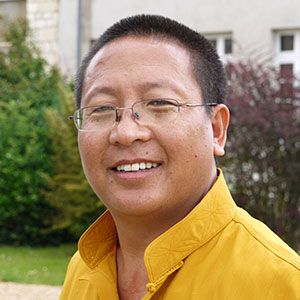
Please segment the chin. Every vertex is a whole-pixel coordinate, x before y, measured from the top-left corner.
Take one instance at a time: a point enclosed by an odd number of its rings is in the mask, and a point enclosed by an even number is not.
[[[161,209],[162,205],[160,205],[155,201],[153,199],[140,197],[134,196],[136,197],[130,197],[126,196],[120,197],[114,199],[110,198],[108,201],[103,200],[103,202],[112,214],[116,213],[134,217],[140,217],[149,215],[157,213]]]

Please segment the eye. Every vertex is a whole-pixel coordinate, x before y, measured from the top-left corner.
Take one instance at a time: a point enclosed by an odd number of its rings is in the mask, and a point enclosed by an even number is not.
[[[154,100],[150,100],[147,102],[147,106],[150,107],[171,107],[178,106],[176,102],[171,100],[172,99],[152,99]]]
[[[91,107],[90,110],[90,115],[95,114],[100,114],[109,113],[115,110],[116,109],[112,106],[106,105],[101,105],[103,106]]]

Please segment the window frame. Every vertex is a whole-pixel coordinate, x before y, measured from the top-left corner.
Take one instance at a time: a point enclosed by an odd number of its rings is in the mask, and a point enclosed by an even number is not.
[[[216,50],[222,61],[225,65],[229,60],[232,60],[234,53],[234,40],[231,32],[226,32],[228,33],[204,33],[203,35],[209,40],[216,40]],[[227,39],[231,39],[231,53],[225,53],[225,42]]]
[[[275,47],[274,60],[274,64],[280,71],[281,65],[292,64],[293,66],[293,74],[298,77],[300,77],[300,29],[288,29],[286,30],[278,30],[274,31],[274,38],[275,42],[274,49]],[[294,49],[292,50],[281,50],[281,37],[286,35],[293,35],[294,39],[293,43]]]

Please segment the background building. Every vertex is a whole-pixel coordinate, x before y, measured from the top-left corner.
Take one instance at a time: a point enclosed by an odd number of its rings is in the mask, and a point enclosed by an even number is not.
[[[0,12],[4,17],[0,26],[0,47],[4,50],[7,45],[1,39],[6,21],[22,16],[27,16],[32,30],[32,38],[41,50],[41,52],[50,64],[57,64],[63,73],[69,77],[73,76],[81,58],[85,55],[93,41],[109,26],[121,18],[136,14],[147,13],[164,15],[182,22],[207,36],[216,47],[219,54],[223,60],[252,58],[256,60],[268,60],[279,67],[291,70],[296,74],[300,74],[300,0],[254,0],[250,1],[240,0],[174,0],[170,1],[162,0],[128,0],[124,1],[116,0],[0,0]]]

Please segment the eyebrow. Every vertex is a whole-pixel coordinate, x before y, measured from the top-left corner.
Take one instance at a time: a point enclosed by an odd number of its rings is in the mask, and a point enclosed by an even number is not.
[[[169,80],[165,79],[161,79],[154,82],[146,82],[139,85],[139,89],[143,91],[144,92],[148,91],[152,89],[158,88],[167,89],[174,91],[179,95],[181,96],[183,95],[183,91],[179,88],[181,87],[173,83]]]
[[[116,90],[114,88],[110,87],[96,87],[89,92],[88,93],[85,99],[86,105],[88,105],[88,104],[94,96],[101,94],[109,95],[113,95],[116,94]]]
[[[138,85],[138,90],[145,93],[146,92],[152,89],[159,88],[166,88],[175,91],[178,95],[182,95],[182,90],[181,92],[179,87],[178,87],[170,81],[165,79],[164,79],[153,82],[145,82]],[[86,105],[89,105],[88,104],[95,95],[103,94],[112,96],[117,94],[118,93],[118,89],[112,87],[106,86],[102,87],[96,87],[90,92],[88,94],[86,98]]]

